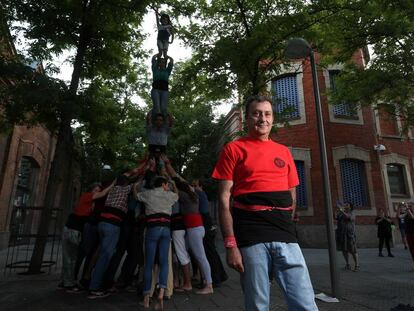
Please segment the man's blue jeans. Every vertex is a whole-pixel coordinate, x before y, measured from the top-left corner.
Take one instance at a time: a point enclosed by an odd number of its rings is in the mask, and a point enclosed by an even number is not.
[[[112,256],[116,248],[119,239],[120,231],[120,227],[109,223],[103,222],[98,223],[98,229],[100,244],[100,249],[97,261],[91,277],[90,289],[95,291],[101,289],[104,275],[109,265]]]
[[[158,283],[160,288],[167,288],[168,272],[168,256],[171,239],[170,227],[160,226],[156,226],[154,227],[148,227],[145,234],[145,253],[144,276],[144,283],[143,294],[147,294],[151,292],[152,274],[152,270],[154,265],[156,252],[158,247],[159,263],[160,269]]]
[[[314,298],[314,293],[305,261],[299,246],[297,243],[271,242],[267,243],[261,243],[246,247],[240,248],[245,272],[241,274],[241,283],[244,294],[245,304],[246,311],[269,311],[270,284],[269,277],[273,277],[278,283],[283,292],[287,302],[288,310],[295,311],[314,311],[318,310]]]
[[[153,102],[152,116],[154,117],[158,113],[164,114],[162,115],[166,116],[168,112],[168,106],[169,92],[166,90],[162,90],[154,89],[154,87],[151,91],[151,98]]]

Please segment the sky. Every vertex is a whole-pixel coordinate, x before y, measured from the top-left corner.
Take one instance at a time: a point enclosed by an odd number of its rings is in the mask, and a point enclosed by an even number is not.
[[[155,15],[153,11],[147,13],[144,19],[142,26],[144,32],[148,35],[143,44],[144,49],[153,51],[149,55],[152,55],[158,52],[156,41],[157,32]],[[191,48],[184,46],[183,41],[176,37],[175,37],[173,43],[169,47],[168,54],[173,58],[175,62],[179,61],[183,61],[190,58],[192,53]],[[72,67],[70,63],[65,61],[70,55],[70,51],[62,54],[59,58],[57,58],[52,62],[60,69],[60,73],[52,76],[66,81],[70,81],[72,72]],[[215,115],[226,114],[231,108],[231,103],[224,103],[214,109]],[[144,105],[143,101],[138,97],[133,99],[138,105]],[[145,61],[148,65],[148,70],[150,73],[151,60],[151,56]]]

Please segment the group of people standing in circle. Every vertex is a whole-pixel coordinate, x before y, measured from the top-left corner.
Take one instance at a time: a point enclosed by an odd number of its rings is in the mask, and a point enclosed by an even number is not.
[[[342,252],[346,263],[345,268],[347,270],[359,271],[360,267],[357,249],[357,241],[355,225],[355,217],[353,205],[349,203],[347,204],[340,204],[335,217],[337,221],[336,238],[337,250]],[[405,249],[409,249],[414,263],[414,204],[402,202],[398,204],[396,212],[396,218],[401,236],[402,241]],[[375,220],[377,227],[377,236],[379,240],[378,247],[378,257],[384,257],[383,251],[384,243],[387,250],[387,257],[394,257],[391,251],[392,230],[396,227],[392,218],[386,213],[384,209],[380,209]],[[349,255],[350,253],[354,261],[354,267],[352,268],[349,262]]]
[[[168,139],[174,120],[168,112],[168,81],[173,68],[173,59],[167,54],[169,45],[173,39],[173,30],[167,13],[159,15],[156,9],[158,30],[157,45],[160,52],[152,57],[153,81],[151,95],[153,106],[146,119],[146,128],[148,151],[137,167],[124,173],[104,184],[95,183],[83,194],[64,227],[62,243],[63,247],[63,258],[62,281],[58,286],[70,293],[80,292],[85,289],[89,290],[88,298],[92,299],[105,297],[119,289],[131,286],[136,269],[143,266],[142,301],[143,308],[149,308],[152,297],[155,302],[155,309],[159,310],[163,309],[163,300],[176,292],[192,291],[192,276],[199,270],[201,284],[195,294],[213,294],[213,283],[217,286],[228,278],[214,244],[215,228],[210,217],[208,199],[199,180],[194,180],[191,184],[176,172],[167,156],[167,147]],[[115,276],[125,254],[120,277],[115,282]],[[82,261],[84,269],[79,282],[77,282],[79,272]],[[174,267],[173,262],[179,263]]]

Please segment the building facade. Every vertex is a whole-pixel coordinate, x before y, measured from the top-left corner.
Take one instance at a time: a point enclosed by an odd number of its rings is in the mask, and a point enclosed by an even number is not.
[[[17,219],[24,218],[26,213],[16,212],[15,207],[19,206],[28,207],[41,207],[43,204],[49,172],[56,142],[56,137],[49,130],[42,126],[31,127],[21,126],[15,126],[4,133],[0,133],[0,249],[6,248],[9,244],[10,233],[14,230],[11,226],[12,221],[29,222],[35,227],[39,220],[33,219]],[[7,28],[3,27],[0,33],[0,53],[3,58],[12,58],[17,55]],[[0,83],[5,84],[14,83],[0,78]],[[36,228],[31,228],[31,232],[36,232]]]
[[[335,91],[335,78],[342,66],[338,65],[324,69],[318,68],[318,74],[325,133],[333,207],[336,208],[338,202],[351,202],[355,208],[358,245],[363,246],[378,246],[375,218],[380,209],[384,209],[394,220],[396,225],[395,215],[397,204],[403,201],[407,202],[414,201],[413,185],[414,147],[414,131],[402,134],[402,122],[382,109],[375,109],[345,102],[338,105],[330,105],[327,94]],[[298,232],[300,243],[307,247],[327,247],[327,239],[321,163],[311,69],[309,61],[303,60],[283,69],[283,74],[275,76],[269,85],[269,90],[272,95],[276,116],[283,114],[289,121],[289,126],[278,125],[277,132],[271,135],[274,140],[289,147],[294,157],[300,181],[297,191],[299,221]],[[365,65],[363,50],[354,53],[353,60],[361,66]],[[237,120],[242,120],[232,110],[228,116],[228,124],[232,124]],[[394,230],[394,243],[401,243],[400,231]]]

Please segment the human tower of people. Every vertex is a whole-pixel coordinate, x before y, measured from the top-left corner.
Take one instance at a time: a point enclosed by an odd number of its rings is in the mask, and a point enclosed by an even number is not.
[[[148,152],[136,168],[122,174],[112,181],[91,184],[87,192],[83,193],[63,229],[62,244],[63,254],[62,281],[58,287],[70,293],[78,293],[88,289],[88,298],[93,299],[105,297],[122,289],[137,291],[137,286],[133,286],[134,279],[140,276],[143,270],[140,291],[143,297],[141,304],[147,309],[154,300],[154,307],[159,310],[163,309],[163,300],[172,296],[173,292],[192,291],[192,275],[200,272],[200,284],[196,294],[213,294],[213,281],[216,286],[226,280],[227,276],[214,245],[214,227],[209,216],[208,199],[199,181],[195,181],[191,184],[177,174],[167,156],[167,145],[168,137],[174,120],[168,112],[168,80],[173,68],[173,60],[168,54],[168,46],[173,40],[173,29],[168,14],[160,14],[156,11],[158,30],[157,44],[159,53],[152,57],[153,81],[151,95],[153,106],[146,119]],[[120,276],[116,279],[117,271],[122,262]]]

